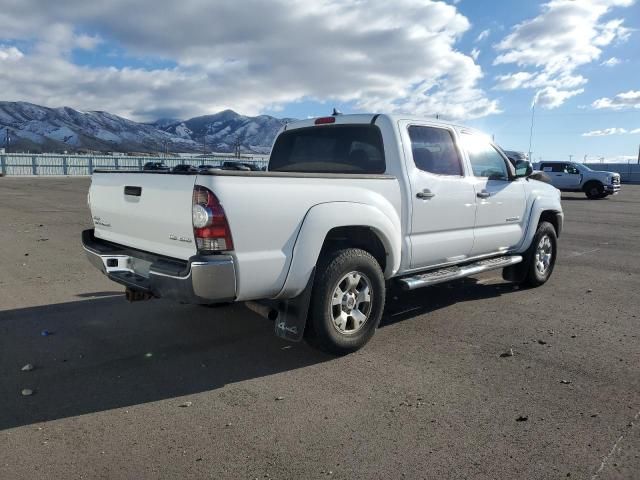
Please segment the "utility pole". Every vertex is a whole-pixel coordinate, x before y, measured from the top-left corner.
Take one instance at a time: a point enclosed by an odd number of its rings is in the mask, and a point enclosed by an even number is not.
[[[569,157],[569,161],[571,162],[574,155],[570,154]]]
[[[534,124],[534,119],[535,107],[536,97],[534,97],[534,99],[532,103],[531,112],[530,136],[529,142],[529,146],[528,159],[531,159],[532,151],[531,152],[532,144],[532,139]]]

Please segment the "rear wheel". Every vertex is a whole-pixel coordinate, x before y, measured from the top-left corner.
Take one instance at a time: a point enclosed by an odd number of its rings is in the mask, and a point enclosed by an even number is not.
[[[332,252],[319,262],[314,284],[306,333],[308,342],[324,351],[339,355],[353,352],[365,345],[374,334],[382,316],[385,300],[385,285],[383,273],[378,263],[372,255],[361,249],[351,248]]]

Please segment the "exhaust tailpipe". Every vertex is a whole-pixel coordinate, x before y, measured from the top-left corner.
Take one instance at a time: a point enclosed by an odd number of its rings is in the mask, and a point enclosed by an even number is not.
[[[255,313],[269,320],[274,321],[278,318],[278,310],[274,308],[258,302],[253,301],[245,302],[245,306]]]
[[[153,295],[151,293],[132,289],[127,287],[125,291],[125,296],[128,302],[133,302],[153,299]]]

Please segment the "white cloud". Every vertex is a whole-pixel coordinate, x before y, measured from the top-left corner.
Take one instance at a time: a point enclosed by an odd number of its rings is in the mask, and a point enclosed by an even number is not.
[[[636,129],[630,131],[629,134],[640,134],[640,128],[636,128]]]
[[[231,107],[249,115],[305,99],[353,103],[358,110],[408,111],[428,115],[437,113],[449,118],[472,118],[499,112],[498,104],[477,86],[484,73],[472,57],[456,50],[456,42],[470,27],[470,22],[451,5],[432,0],[376,0],[361,2],[287,0],[228,2],[221,0],[186,0],[159,4],[156,0],[92,2],[69,0],[62,2],[44,2],[36,9],[27,2],[10,2],[0,14],[0,36],[9,40],[24,40],[34,45],[19,56],[5,48],[0,55],[0,90],[4,99],[26,100],[51,106],[68,105],[83,109],[103,109],[144,121],[159,116],[191,116]],[[93,49],[100,43],[119,45],[132,58],[161,60],[171,68],[128,68],[79,66],[73,62],[73,49]],[[98,37],[76,32],[100,32]]]
[[[474,61],[477,61],[478,57],[479,57],[480,51],[478,48],[473,48],[470,54]]]
[[[480,42],[489,37],[491,30],[489,29],[485,29],[476,37],[475,42]]]
[[[20,50],[15,47],[4,47],[0,45],[0,61],[7,60],[17,60],[21,59],[24,55]]]
[[[603,66],[612,67],[616,66],[621,63],[621,60],[615,57],[612,57],[607,60],[601,63],[600,65]]]
[[[567,99],[577,95],[583,93],[584,89],[568,90],[559,90],[554,87],[550,86],[536,92],[533,102],[536,106],[539,106],[548,109],[556,108],[564,103]]]
[[[612,128],[608,128],[601,130],[595,130],[583,133],[582,136],[585,137],[597,137],[602,136],[619,135],[628,133],[626,129],[613,127]],[[635,132],[630,132],[631,134]]]
[[[631,5],[634,0],[552,0],[543,5],[541,14],[514,26],[512,31],[495,46],[499,54],[494,61],[495,65],[515,64],[523,70],[497,77],[497,89],[531,88],[542,89],[536,93],[537,98],[553,97],[553,101],[549,101],[544,104],[546,108],[557,108],[567,99],[584,90],[576,88],[585,84],[588,80],[575,72],[579,67],[597,60],[602,52],[602,48],[616,41],[625,41],[629,35],[629,29],[623,26],[623,20],[617,19],[602,22],[602,17],[616,7],[626,7]]]
[[[618,94],[612,98],[603,97],[593,102],[592,107],[599,109],[605,109],[620,110],[630,108],[640,109],[640,91],[635,91],[632,90]]]

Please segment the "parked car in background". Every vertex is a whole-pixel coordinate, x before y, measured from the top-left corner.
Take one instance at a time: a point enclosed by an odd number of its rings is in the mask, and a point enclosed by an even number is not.
[[[95,228],[83,232],[83,245],[91,262],[110,279],[125,286],[130,300],[161,297],[192,304],[245,302],[275,321],[275,334],[290,340],[306,340],[324,350],[340,354],[356,351],[372,337],[382,317],[388,285],[411,290],[501,268],[505,279],[535,287],[544,284],[553,272],[563,220],[559,190],[529,177],[533,168],[525,160],[512,165],[490,138],[472,129],[448,123],[407,116],[361,114],[331,116],[290,123],[276,136],[267,171],[212,169],[196,173],[155,175],[134,171],[95,171],[88,197]]]
[[[229,161],[224,161],[221,168],[224,170],[228,170],[251,171],[260,171],[262,170],[259,166],[254,163],[249,162]]]
[[[167,165],[162,162],[146,162],[143,167],[143,171],[163,171],[167,172],[171,169]]]
[[[191,173],[198,172],[198,168],[189,164],[180,164],[173,167],[172,172],[175,173]]]
[[[529,161],[528,155],[524,152],[507,150],[502,150],[514,167],[519,162],[525,161]],[[549,176],[543,172],[539,170],[534,169],[529,178],[537,180],[546,183],[551,184],[551,180]]]
[[[552,161],[545,161],[538,164],[538,168],[548,175],[552,185],[564,192],[584,192],[588,199],[599,199],[604,198],[609,195],[617,194],[620,190],[620,176],[617,172],[599,171],[595,171],[583,164],[576,162]]]
[[[519,161],[529,161],[528,156],[525,152],[507,150],[503,150],[503,151],[511,163],[515,166],[515,164]]]

